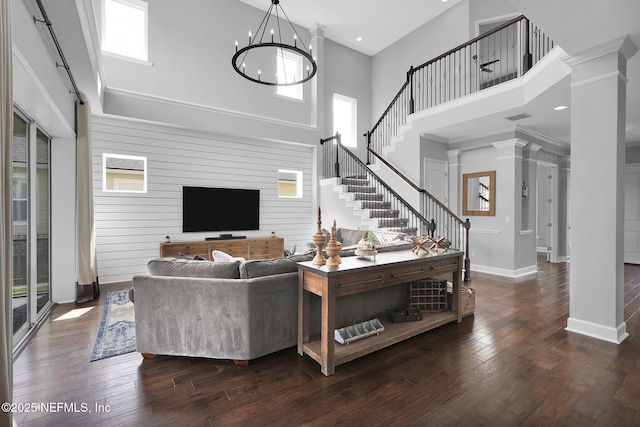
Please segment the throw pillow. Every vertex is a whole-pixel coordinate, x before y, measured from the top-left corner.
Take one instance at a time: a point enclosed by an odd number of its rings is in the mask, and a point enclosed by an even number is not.
[[[217,250],[213,250],[212,253],[214,263],[215,262],[233,262],[237,261],[242,262],[246,260],[242,257],[234,257],[222,251]]]
[[[206,260],[205,258],[197,254],[193,255],[195,256],[190,256],[181,252],[179,253],[179,257],[180,259],[195,260]]]
[[[399,240],[403,240],[406,234],[402,233],[388,231],[380,230],[372,230],[371,233],[375,238],[375,242],[376,246],[381,245],[388,244]]]
[[[361,238],[361,234],[359,230],[355,230],[343,228],[338,228],[336,239],[342,243],[343,247],[346,247],[355,245],[359,242]]]
[[[214,263],[215,262],[228,262],[231,260],[232,256],[222,251],[217,250],[213,250],[212,253]]]

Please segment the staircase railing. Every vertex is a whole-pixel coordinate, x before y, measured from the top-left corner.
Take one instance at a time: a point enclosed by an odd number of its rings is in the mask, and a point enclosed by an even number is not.
[[[387,229],[394,229],[418,236],[426,236],[445,237],[450,241],[452,246],[465,252],[464,270],[465,269],[464,281],[470,281],[469,236],[470,223],[468,219],[464,221],[452,212],[448,208],[426,191],[418,187],[403,175],[396,171],[413,188],[420,193],[423,215],[387,184],[362,161],[348,149],[342,145],[339,132],[334,136],[320,140],[322,152],[322,177],[327,178],[341,178],[356,177],[365,178],[368,182],[368,186],[374,187],[374,192],[381,195],[388,208],[397,212],[397,218],[403,220],[403,222]],[[392,168],[383,158],[379,159]]]
[[[523,75],[555,46],[553,41],[524,16],[519,16],[439,56],[416,67],[409,67],[406,80],[385,111],[370,131],[366,133],[368,150],[366,163],[370,162],[369,152],[381,153],[383,147],[389,145],[391,138],[399,133],[400,127],[406,124],[409,115],[507,81]]]

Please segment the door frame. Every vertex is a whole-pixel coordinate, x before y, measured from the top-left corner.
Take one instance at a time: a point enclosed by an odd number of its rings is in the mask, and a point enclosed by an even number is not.
[[[559,165],[539,160],[537,163],[538,166],[542,166],[550,169],[546,176],[542,177],[545,183],[549,181],[549,188],[548,196],[551,200],[550,213],[550,217],[551,229],[548,236],[547,247],[547,261],[553,263],[559,262],[558,252],[559,232],[558,222],[559,216],[559,205],[558,200],[559,190],[558,186],[559,178]],[[540,201],[538,195],[538,191],[536,191],[536,216],[538,215],[539,209],[538,209]],[[540,185],[541,178],[538,174],[538,185]],[[550,181],[548,176],[549,171],[552,177]],[[538,227],[539,220],[536,220],[536,227]],[[540,229],[535,231],[539,233]]]

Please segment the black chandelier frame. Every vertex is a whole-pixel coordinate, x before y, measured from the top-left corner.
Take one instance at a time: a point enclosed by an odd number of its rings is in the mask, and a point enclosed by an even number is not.
[[[238,43],[236,40],[235,53],[231,60],[234,70],[240,75],[246,79],[256,83],[271,86],[292,86],[304,83],[312,79],[315,75],[317,71],[317,64],[312,55],[312,50],[310,45],[308,51],[304,44],[302,44],[303,48],[298,47],[297,40],[301,39],[295,28],[284,11],[279,0],[271,0],[271,4],[258,28],[256,32],[256,36],[252,41],[251,32],[249,34],[249,44],[242,48],[238,49]],[[245,73],[245,60],[249,52],[256,49],[264,49],[271,48],[286,50],[300,55],[310,63],[305,77],[303,69],[303,77],[292,82],[281,82],[268,80],[263,80],[259,70],[256,78]],[[294,44],[290,45],[282,42],[281,30],[280,23],[281,19],[278,10],[280,10],[294,33]],[[271,30],[271,41],[263,41],[269,21],[271,17],[274,6],[277,32],[279,41],[274,41],[274,29]]]

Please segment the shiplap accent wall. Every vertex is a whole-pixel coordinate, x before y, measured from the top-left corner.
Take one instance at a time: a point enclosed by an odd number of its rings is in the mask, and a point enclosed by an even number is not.
[[[159,245],[168,234],[173,241],[190,240],[202,240],[208,236],[217,236],[219,232],[203,233],[182,233],[182,185],[260,189],[260,231],[239,231],[232,234],[263,238],[274,232],[285,239],[285,248],[302,249],[311,238],[314,228],[312,193],[315,149],[311,146],[216,135],[156,124],[94,115],[92,126],[93,142],[93,173],[97,254],[99,279],[101,283],[128,281],[134,274],[147,272],[147,261],[159,255]],[[102,153],[147,156],[147,193],[116,193],[103,191]],[[278,169],[303,171],[303,197],[299,199],[278,197]]]

